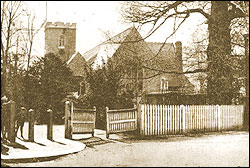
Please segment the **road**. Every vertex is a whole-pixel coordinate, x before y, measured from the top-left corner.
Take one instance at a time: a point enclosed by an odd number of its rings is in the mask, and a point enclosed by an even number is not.
[[[121,141],[114,140],[110,143],[106,143],[99,145],[90,146],[80,152],[61,157],[54,160],[44,162],[9,164],[9,166],[26,167],[32,166],[35,167],[48,167],[52,166],[61,167],[79,166],[83,167],[102,166],[121,166],[125,167],[148,166],[160,166],[173,167],[177,166],[188,167],[190,166],[195,167],[208,167],[212,166],[225,167],[249,167],[249,132],[228,132],[224,133],[217,133],[193,137],[162,138],[150,140],[134,140],[129,139]]]

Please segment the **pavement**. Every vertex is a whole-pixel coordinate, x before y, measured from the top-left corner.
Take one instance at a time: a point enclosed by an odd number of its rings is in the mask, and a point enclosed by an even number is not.
[[[3,145],[9,148],[8,155],[1,154],[1,162],[11,163],[28,162],[33,162],[51,160],[55,158],[69,154],[76,153],[80,151],[85,149],[86,145],[90,145],[92,144],[99,143],[114,142],[119,143],[119,140],[121,140],[131,136],[132,135],[121,134],[123,133],[114,134],[110,134],[109,140],[106,137],[106,131],[98,129],[95,129],[94,134],[94,139],[91,134],[73,134],[72,140],[64,138],[64,125],[53,125],[53,141],[47,139],[47,125],[34,125],[34,142],[28,142],[28,123],[25,123],[23,130],[23,134],[24,138],[21,138],[21,134],[19,129],[17,136],[16,142],[8,145]]]
[[[208,167],[216,165],[223,166],[249,166],[249,138],[249,132],[237,132],[231,131],[210,133],[202,136],[197,135],[193,136],[180,136],[157,138],[149,137],[145,137],[138,141],[138,137],[132,133],[124,133],[110,134],[109,139],[106,139],[106,131],[95,129],[94,137],[89,134],[73,134],[73,140],[64,139],[64,125],[53,125],[53,142],[47,139],[47,125],[35,125],[35,142],[28,142],[28,123],[25,123],[24,130],[24,140],[20,138],[20,131],[18,134],[15,144],[10,144],[8,155],[1,155],[1,167],[18,166],[24,167],[35,166],[46,166],[44,167],[53,166],[60,167],[76,165],[77,166],[125,166],[160,166],[167,165],[172,167],[179,166],[206,166]],[[66,155],[63,160],[54,161],[55,158]],[[106,143],[106,145],[98,145]],[[200,158],[195,160],[192,158]]]
[[[187,136],[157,137],[150,137],[139,139],[130,138],[126,135],[125,139],[116,139],[119,134],[111,134],[110,138],[116,143],[110,142],[110,139],[102,140],[97,136],[103,136],[106,131],[101,131],[93,138],[78,140],[85,143],[87,147],[83,150],[74,154],[67,155],[60,158],[47,161],[27,163],[8,163],[8,166],[13,167],[73,167],[71,166],[80,167],[139,167],[156,167],[154,166],[163,167],[237,167],[249,167],[249,132],[239,131],[211,132],[213,133]]]
[[[65,155],[78,152],[84,149],[86,146],[85,144],[76,140],[70,140],[64,138],[64,125],[53,125],[53,141],[47,139],[47,125],[34,125],[34,142],[28,142],[28,123],[25,123],[24,128],[24,140],[20,134],[20,129],[18,133],[15,143],[11,143],[7,144],[9,149],[8,153],[7,155],[1,154],[1,162],[30,162],[38,160],[46,160]],[[80,138],[86,138],[91,137],[91,134],[85,134]]]
[[[64,137],[64,125],[53,125],[53,141],[47,139],[47,125],[34,125],[34,142],[28,142],[28,123],[25,123],[24,128],[24,139],[20,138],[20,130],[18,133],[16,140],[16,142],[12,144],[8,144],[9,152],[8,150],[8,155],[1,154],[1,167],[5,165],[5,163],[15,163],[13,164],[47,161],[52,160],[58,157],[70,154],[75,154],[83,150],[87,147],[90,147],[97,144],[102,144],[115,142],[116,145],[123,144],[121,145],[128,144],[141,138],[132,133],[124,133],[110,134],[109,139],[106,138],[106,131],[98,129],[95,129],[94,136],[93,138],[91,134],[73,134],[72,140],[66,139]],[[170,135],[167,139],[169,141],[176,141],[179,139],[185,139],[190,137],[176,136],[172,137],[172,139]],[[148,144],[147,139],[149,140],[153,138],[151,137],[145,138],[144,136],[142,143]],[[234,134],[234,132],[225,132],[224,134]],[[212,135],[221,134],[223,133],[211,133]],[[159,136],[156,143],[162,139]],[[120,152],[122,153],[123,147]],[[117,146],[115,148],[119,149]],[[95,154],[94,153],[93,158]]]

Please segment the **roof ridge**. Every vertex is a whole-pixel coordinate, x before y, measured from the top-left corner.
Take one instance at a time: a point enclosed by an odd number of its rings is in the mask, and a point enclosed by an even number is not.
[[[164,44],[164,42],[145,42],[148,43],[160,44]],[[169,43],[165,42],[165,44],[175,44],[173,43]]]
[[[75,52],[66,63],[67,64],[68,64],[74,59],[77,54]]]
[[[117,34],[102,42],[97,45],[84,53],[83,55],[89,51],[97,47],[98,46],[103,44],[104,43],[117,36],[120,35],[128,30],[133,28],[134,27],[130,27],[125,30]]]
[[[125,32],[130,30],[131,28],[131,30],[136,27],[132,26],[128,28],[121,32],[117,34],[102,42],[89,50],[84,53],[83,54],[83,58],[84,56],[85,55],[90,52],[92,52],[90,51],[102,45],[109,43],[111,40],[112,42],[112,38],[113,39],[120,36],[121,35],[125,33]],[[91,57],[87,60],[86,59],[87,62],[93,57]],[[94,57],[96,56],[92,56]]]
[[[112,39],[115,40],[113,39],[120,36],[131,29],[131,30],[136,27],[133,26],[131,27],[130,27],[119,33],[111,37],[102,43],[110,42],[111,41],[112,43]],[[123,38],[122,40],[124,40]]]
[[[74,59],[79,53],[81,57],[82,56],[85,61],[87,61],[85,59],[79,51],[78,51],[74,53],[66,63],[66,64],[70,64],[68,63],[72,62],[73,58]]]
[[[134,27],[130,27],[121,32],[117,34],[110,38],[112,38],[122,34],[130,29],[132,29]],[[106,39],[106,41],[107,41],[107,40]]]

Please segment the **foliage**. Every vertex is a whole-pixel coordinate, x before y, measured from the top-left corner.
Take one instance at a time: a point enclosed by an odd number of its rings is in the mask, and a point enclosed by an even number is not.
[[[63,115],[63,102],[61,102],[67,95],[68,90],[74,85],[73,80],[72,72],[60,58],[52,53],[44,55],[46,56],[35,62],[32,67],[30,67],[28,75],[25,76],[25,96],[26,104],[27,108],[31,108],[35,109],[38,113],[37,117],[38,121],[43,123],[47,121],[46,114],[46,110],[49,108],[54,111],[55,117],[59,118],[61,117],[57,115]]]
[[[87,73],[87,80],[89,84],[90,91],[89,96],[89,102],[90,100],[92,106],[94,106],[102,108],[109,107],[110,109],[119,108],[129,108],[130,105],[131,106],[129,98],[131,95],[124,93],[128,90],[125,91],[123,87],[124,85],[122,82],[122,77],[124,74],[123,67],[120,66],[118,67],[115,62],[110,59],[106,62],[103,59],[103,67],[99,66],[96,70],[94,69],[90,69]],[[122,95],[126,97],[124,97],[120,96]],[[125,106],[128,104],[129,106]]]
[[[105,108],[107,107],[110,109],[117,109],[132,108],[134,103],[133,100],[135,96],[132,91],[133,90],[126,89],[126,84],[122,83],[122,78],[124,74],[124,67],[118,66],[118,62],[115,61],[109,58],[106,62],[103,59],[103,67],[100,66],[96,69],[91,68],[87,70],[87,77],[86,79],[89,85],[89,89],[87,93],[84,98],[85,104],[87,101],[91,108],[94,106],[97,108],[97,127],[103,128],[106,120],[105,117]]]
[[[234,96],[236,96],[239,91],[239,87],[235,87],[236,80],[239,79],[239,75],[235,71],[235,67],[241,64],[236,64],[232,55],[232,50],[235,45],[242,46],[242,33],[236,33],[245,29],[249,33],[249,27],[247,23],[249,22],[249,2],[217,1],[208,2],[190,1],[176,1],[144,2],[131,1],[129,2],[124,2],[123,11],[123,18],[127,21],[139,24],[139,26],[151,24],[152,28],[145,38],[147,38],[165,24],[166,25],[168,20],[174,19],[174,29],[171,35],[166,38],[165,41],[174,34],[186,19],[189,18],[191,13],[198,13],[204,16],[206,20],[203,24],[208,24],[208,46],[206,50],[207,62],[207,66],[200,69],[195,68],[193,72],[206,72],[207,88],[207,92],[209,103],[214,104],[230,104]],[[230,34],[231,28],[235,29]]]
[[[16,91],[10,90],[9,85],[15,85],[15,81],[10,78],[8,72],[15,73],[11,70],[16,70],[11,66],[16,67],[22,64],[22,67],[18,67],[20,71],[20,69],[24,70],[24,66],[28,69],[31,61],[32,55],[32,48],[34,44],[34,38],[41,29],[45,23],[45,20],[38,29],[34,26],[36,16],[29,8],[25,2],[21,1],[1,1],[1,67],[2,67],[1,71],[2,79],[1,86],[2,94],[7,94],[4,92],[14,92]],[[14,83],[9,84],[13,81]],[[16,75],[21,75],[20,73]]]

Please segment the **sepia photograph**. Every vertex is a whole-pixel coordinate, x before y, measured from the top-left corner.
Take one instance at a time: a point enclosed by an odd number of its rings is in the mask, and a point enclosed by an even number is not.
[[[1,1],[1,167],[249,167],[249,1]]]

